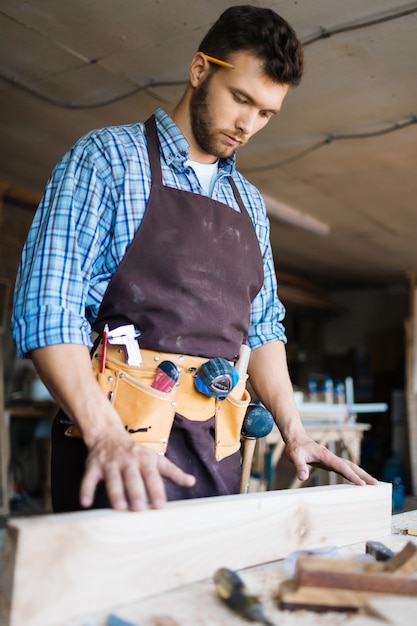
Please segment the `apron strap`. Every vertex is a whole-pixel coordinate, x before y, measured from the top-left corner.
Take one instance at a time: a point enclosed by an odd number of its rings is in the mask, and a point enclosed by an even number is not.
[[[152,183],[155,183],[159,185],[163,185],[162,178],[162,174],[159,151],[159,147],[160,145],[157,130],[155,115],[151,115],[145,122],[145,127],[148,144],[148,149],[152,179]],[[232,176],[227,176],[228,180],[231,186],[236,201],[242,214],[249,216],[240,194],[234,181]]]
[[[155,116],[153,115],[145,121],[145,127],[148,146],[148,150],[151,172],[151,176],[152,184],[163,185],[159,149],[160,146],[158,137]]]
[[[243,215],[245,215],[250,219],[249,215],[245,206],[243,202],[234,180],[233,180],[232,176],[228,176],[228,178],[230,185],[231,185],[234,196],[239,206],[240,210]]]

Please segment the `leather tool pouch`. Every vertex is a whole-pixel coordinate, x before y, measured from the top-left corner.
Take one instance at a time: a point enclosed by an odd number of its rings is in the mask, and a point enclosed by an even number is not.
[[[245,386],[247,376],[236,385],[236,386],[225,400],[217,402],[215,418],[215,431],[216,435],[215,456],[218,461],[236,452],[240,447],[242,425],[248,405],[251,399],[250,395]]]
[[[223,402],[204,395],[196,390],[194,382],[195,371],[207,360],[196,357],[157,353],[147,350],[142,350],[143,361],[140,366],[130,366],[125,363],[124,349],[121,353],[116,346],[108,346],[105,372],[100,374],[101,346],[93,352],[92,366],[100,387],[112,403],[119,414],[127,431],[139,442],[162,454],[166,451],[175,413],[193,421],[206,421],[215,415],[215,458],[219,461],[240,449],[240,434],[247,407],[251,398],[245,387],[246,377],[241,379],[228,397]],[[164,359],[173,361],[180,370],[179,384],[167,393],[151,387],[157,365]],[[70,425],[65,434],[70,437],[80,437],[81,433],[75,425]]]

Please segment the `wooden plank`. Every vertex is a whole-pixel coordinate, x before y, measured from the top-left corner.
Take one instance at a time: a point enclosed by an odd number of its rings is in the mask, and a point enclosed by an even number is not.
[[[348,625],[351,626],[393,626],[391,622],[377,618],[370,617],[366,615],[360,615],[349,620]]]
[[[360,615],[348,621],[349,626],[403,626],[412,623],[412,615],[415,615],[417,610],[417,599],[403,598],[384,598],[370,600],[365,608],[367,615]]]
[[[370,614],[380,617],[385,624],[388,623],[394,626],[403,626],[408,624],[412,624],[413,620],[412,616],[417,614],[417,598],[384,598],[382,599],[374,599],[369,602],[367,606],[367,609]]]
[[[401,551],[385,562],[385,570],[392,573],[396,576],[413,576],[417,571],[417,546],[410,541]]]
[[[12,519],[7,526],[4,539],[4,564],[0,579],[0,623],[5,626],[59,626],[61,620],[95,611],[111,611],[116,607],[193,582],[211,577],[216,569],[223,566],[236,570],[281,559],[295,550],[329,546],[339,546],[382,537],[391,533],[391,484],[381,483],[376,486],[339,485],[260,493],[169,503],[164,510],[135,513],[106,510]]]
[[[283,610],[306,610],[323,612],[324,611],[356,611],[362,608],[371,600],[377,598],[387,598],[387,591],[365,591],[357,589],[333,588],[329,589],[325,587],[312,585],[296,587],[293,580],[283,582],[280,589],[280,608]]]
[[[367,591],[389,595],[401,595],[413,597],[417,597],[417,579],[411,577],[390,575],[385,572],[370,573],[321,570],[312,570],[302,566],[297,575],[296,581],[299,587],[316,587],[323,588],[329,591],[331,596],[330,590],[363,591]]]
[[[312,557],[302,557],[297,560],[296,573],[294,577],[283,582],[279,590],[280,605],[285,608],[310,608],[346,610],[362,608],[370,599],[395,595],[413,597],[417,597],[417,579],[409,575],[415,571],[413,561],[417,547],[409,542],[402,551],[384,563],[375,563],[353,559],[331,559]]]

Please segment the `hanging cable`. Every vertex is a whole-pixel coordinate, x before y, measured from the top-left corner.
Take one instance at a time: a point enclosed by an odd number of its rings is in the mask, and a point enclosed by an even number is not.
[[[161,87],[185,85],[188,81],[186,80],[172,81],[151,81],[141,86],[136,86],[129,91],[109,99],[98,102],[87,104],[79,104],[68,102],[63,102],[40,93],[40,92],[17,81],[16,77],[8,77],[0,74],[0,79],[7,83],[19,88],[45,102],[58,107],[71,110],[84,110],[104,107],[115,103],[130,97],[148,89],[153,89]],[[406,8],[365,20],[328,28],[322,27],[319,33],[306,38],[302,40],[303,46],[305,47],[319,41],[341,33],[365,28],[408,16],[417,12],[417,3],[413,3]],[[87,60],[86,65],[100,64],[99,60],[95,59],[93,60]]]
[[[417,7],[414,2],[413,4],[402,10],[396,12],[373,18],[368,19],[363,21],[353,22],[349,24],[328,28],[322,27],[319,33],[306,38],[302,42],[304,47],[308,46],[321,40],[329,38],[334,35],[370,27],[407,16],[417,12]]]
[[[178,81],[150,82],[145,85],[136,87],[128,92],[98,103],[84,104],[79,104],[68,102],[63,102],[45,95],[37,91],[32,88],[22,84],[13,79],[8,78],[0,74],[0,80],[16,86],[27,93],[47,103],[64,109],[73,110],[85,110],[105,107],[130,97],[142,91],[157,87],[166,87],[177,86],[186,84],[187,81],[183,80]]]
[[[378,131],[359,133],[355,133],[333,134],[329,135],[324,139],[314,144],[308,148],[292,156],[277,162],[262,166],[247,168],[240,168],[242,172],[249,173],[254,173],[263,172],[290,164],[305,157],[306,156],[319,149],[336,141],[354,139],[361,139],[372,138],[391,133],[402,129],[417,123],[417,115],[413,115],[410,119],[404,122],[396,122],[392,125],[388,127]]]

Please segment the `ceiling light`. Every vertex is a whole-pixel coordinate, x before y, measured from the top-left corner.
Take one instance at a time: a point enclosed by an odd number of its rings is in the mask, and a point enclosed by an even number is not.
[[[272,217],[284,222],[322,236],[327,236],[330,232],[330,225],[319,220],[312,216],[293,208],[282,202],[266,194],[262,194],[266,205],[267,213]]]

